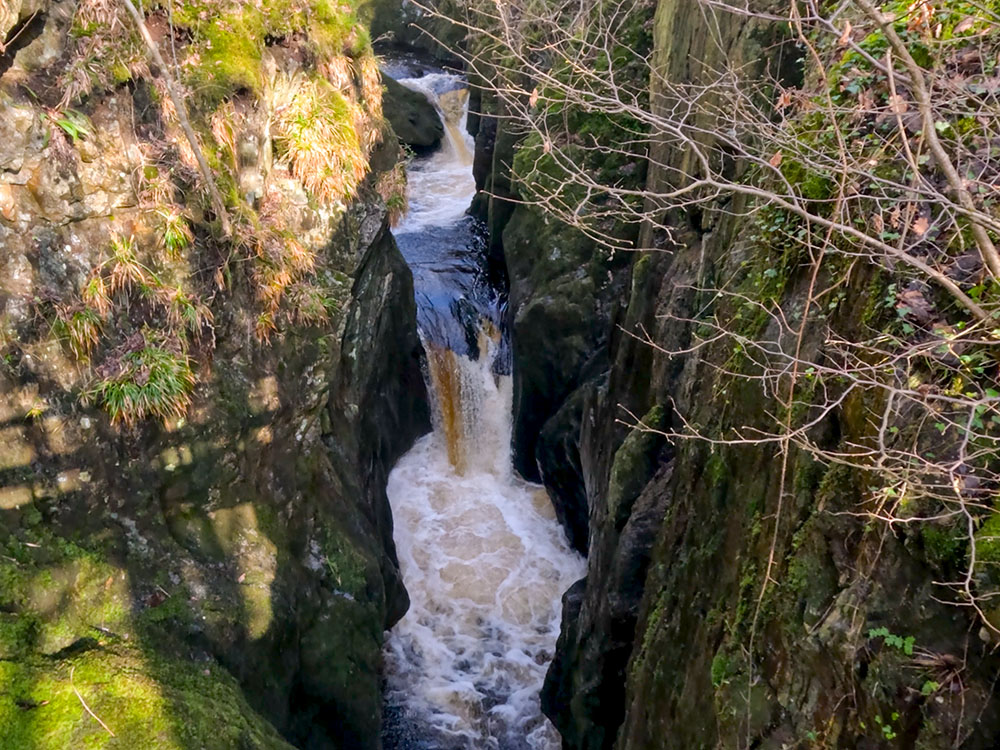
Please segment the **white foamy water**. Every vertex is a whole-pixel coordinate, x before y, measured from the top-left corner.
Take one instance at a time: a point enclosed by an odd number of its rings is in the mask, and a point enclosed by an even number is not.
[[[396,465],[387,482],[400,567],[411,601],[410,610],[388,636],[385,655],[389,704],[400,712],[411,742],[396,745],[430,750],[559,750],[559,735],[540,711],[539,692],[558,637],[562,593],[585,572],[584,560],[570,548],[543,488],[517,478],[510,463],[512,379],[496,364],[502,334],[485,316],[472,338],[470,355],[454,352],[440,342],[452,340],[436,331],[422,331],[428,363],[427,381],[434,408],[434,431],[420,440]],[[458,224],[474,192],[470,171],[471,155],[454,146],[456,141],[464,142],[464,111],[457,117],[433,98],[449,117],[449,144],[438,153],[417,161],[410,171],[411,214],[396,231],[402,248],[423,259],[418,283],[433,288],[469,277],[449,268],[448,246],[441,245],[440,276],[431,280],[435,229]],[[441,320],[452,307],[447,294],[422,292],[418,287],[418,304],[435,306],[436,315],[423,316],[423,321]],[[429,83],[427,90],[439,98],[436,84]],[[458,287],[456,296],[473,292]]]
[[[468,94],[461,77],[444,73],[433,73],[417,78],[400,78],[399,83],[426,96],[436,108],[445,127],[445,137],[440,148],[428,157],[415,160],[408,170],[409,211],[395,231],[396,234],[415,232],[428,227],[448,226],[463,216],[476,192],[472,169],[474,144],[466,129]]]
[[[459,416],[461,474],[450,457],[448,431],[442,424],[442,404],[436,404],[437,427],[398,462],[389,479],[388,493],[393,512],[396,545],[403,577],[411,598],[411,608],[389,637],[387,655],[390,691],[411,715],[434,729],[444,748],[557,750],[558,735],[541,713],[538,696],[558,635],[562,592],[584,574],[584,562],[568,545],[544,489],[516,478],[509,464],[511,377],[492,375],[488,356],[476,361],[457,355],[452,357],[458,387],[435,395],[438,401],[461,395],[463,412]]]

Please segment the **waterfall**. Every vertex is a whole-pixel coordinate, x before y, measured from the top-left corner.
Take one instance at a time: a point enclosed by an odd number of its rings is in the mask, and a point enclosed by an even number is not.
[[[445,118],[447,142],[439,152],[415,162],[410,169],[411,212],[396,231],[398,242],[414,273],[419,326],[427,357],[427,380],[433,403],[434,430],[400,460],[389,477],[388,488],[401,571],[411,599],[410,610],[389,635],[385,652],[390,729],[386,747],[434,750],[558,750],[559,736],[541,713],[537,697],[558,636],[562,591],[584,574],[584,561],[570,549],[543,488],[521,480],[512,470],[510,450],[512,385],[506,332],[502,328],[502,298],[484,282],[484,256],[470,219],[462,217],[475,191],[471,176],[471,145],[463,132],[467,94],[458,77],[437,74],[399,82],[426,93]]]

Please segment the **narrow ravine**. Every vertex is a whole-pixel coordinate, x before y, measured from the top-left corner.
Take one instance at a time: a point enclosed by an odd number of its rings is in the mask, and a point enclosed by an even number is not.
[[[391,633],[386,646],[387,726],[385,744],[388,749],[556,750],[560,744],[555,730],[541,714],[538,695],[558,635],[561,593],[584,573],[584,561],[570,549],[543,489],[517,478],[511,467],[511,382],[507,335],[502,322],[502,295],[486,282],[485,258],[472,221],[464,213],[475,191],[471,170],[473,149],[464,128],[467,92],[461,79],[442,72],[399,81],[426,94],[440,111],[446,125],[446,141],[436,153],[413,161],[409,172],[410,212],[394,234],[414,274],[420,331],[428,361],[427,379],[433,401],[434,429],[395,465],[388,487],[400,565],[411,600],[409,612]]]

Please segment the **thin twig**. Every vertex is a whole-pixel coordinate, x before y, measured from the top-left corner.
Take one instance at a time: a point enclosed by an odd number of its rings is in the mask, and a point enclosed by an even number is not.
[[[70,676],[70,680],[71,688],[85,710],[108,732],[110,736],[115,737],[116,735],[100,717],[91,709],[75,686],[73,679],[73,675],[75,670],[75,665],[71,667]]]

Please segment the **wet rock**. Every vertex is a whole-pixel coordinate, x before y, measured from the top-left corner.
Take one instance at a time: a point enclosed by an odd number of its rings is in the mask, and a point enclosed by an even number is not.
[[[419,151],[426,151],[439,145],[444,135],[444,128],[439,115],[432,103],[422,94],[406,87],[384,74],[382,78],[385,89],[383,100],[383,112],[400,141]]]
[[[510,300],[514,361],[514,458],[516,467],[525,477],[539,479],[536,450],[540,429],[559,409],[565,400],[583,381],[583,367],[606,341],[609,330],[609,305],[615,284],[610,282],[604,255],[586,236],[551,219],[545,219],[534,209],[522,205],[514,211],[503,232],[503,245],[510,282]]]
[[[556,414],[545,423],[539,435],[536,450],[537,462],[542,480],[555,509],[558,519],[565,529],[571,545],[582,554],[586,555],[589,531],[587,498],[579,449],[579,440],[584,403],[588,395],[586,387],[577,390],[566,401]]]
[[[380,539],[384,554],[379,558],[386,591],[386,614],[382,628],[389,629],[405,612],[409,603],[400,576],[392,536],[392,520],[385,489],[389,471],[416,438],[430,430],[430,407],[421,367],[423,349],[417,334],[412,275],[385,226],[361,262],[352,294],[354,301],[343,333],[341,368],[330,401],[330,431],[324,438],[344,476],[353,476]]]

